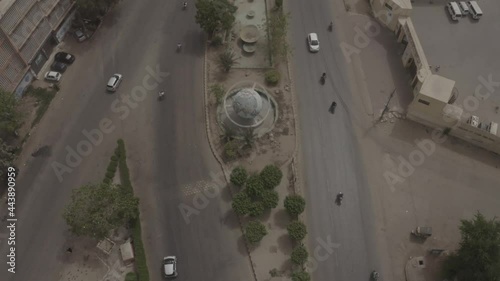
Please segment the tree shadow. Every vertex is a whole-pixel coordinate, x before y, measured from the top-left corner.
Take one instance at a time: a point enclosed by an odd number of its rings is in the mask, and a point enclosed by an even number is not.
[[[287,226],[290,222],[290,218],[288,214],[286,213],[285,209],[279,209],[274,215],[274,224],[278,227],[285,229]]]
[[[284,254],[286,255],[290,255],[293,249],[293,243],[289,236],[286,234],[282,234],[277,240],[278,245],[278,249]]]
[[[224,214],[223,219],[223,224],[229,228],[229,229],[233,229],[240,228],[239,220],[236,214],[232,209],[230,209]]]

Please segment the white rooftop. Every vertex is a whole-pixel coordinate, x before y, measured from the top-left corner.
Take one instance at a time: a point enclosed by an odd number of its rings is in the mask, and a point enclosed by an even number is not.
[[[431,74],[425,79],[422,86],[420,90],[420,94],[424,94],[425,95],[441,101],[447,104],[452,95],[452,92],[455,85],[455,81],[449,79],[439,75]]]

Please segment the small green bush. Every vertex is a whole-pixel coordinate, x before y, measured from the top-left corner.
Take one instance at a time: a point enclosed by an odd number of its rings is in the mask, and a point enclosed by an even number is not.
[[[267,231],[265,227],[261,222],[255,221],[250,221],[246,227],[245,228],[244,235],[247,241],[251,244],[255,244],[261,241],[263,237],[267,234]]]
[[[284,202],[284,206],[289,215],[293,218],[297,217],[300,214],[305,210],[305,202],[304,198],[299,195],[290,195],[285,198]]]
[[[276,191],[272,190],[264,190],[262,193],[262,198],[261,198],[263,205],[265,209],[272,209],[277,207],[279,202],[279,195]]]
[[[262,194],[264,190],[263,184],[261,179],[259,175],[251,175],[247,180],[245,186],[245,192],[249,195],[252,200],[254,200],[262,198]]]
[[[236,159],[238,155],[238,145],[237,141],[233,140],[228,142],[224,145],[224,155],[225,159],[229,161],[232,160]]]
[[[108,178],[105,178],[103,181],[104,183],[109,185],[110,184],[111,184],[112,179]]]
[[[222,104],[225,92],[226,91],[223,85],[218,83],[216,84],[211,85],[210,90],[211,93],[215,96],[216,100],[216,104],[218,105]]]
[[[291,254],[291,259],[294,264],[302,266],[307,260],[308,256],[308,253],[304,245],[302,243],[294,248]]]
[[[280,74],[277,70],[273,69],[269,70],[265,73],[265,80],[268,84],[273,86],[277,85],[280,79]]]
[[[287,227],[288,233],[290,237],[291,238],[296,241],[300,241],[304,239],[307,234],[307,232],[305,224],[299,221],[292,221]]]
[[[235,213],[242,216],[248,214],[252,203],[247,193],[240,191],[242,192],[239,192],[235,195],[232,203],[232,207]]]
[[[293,273],[292,274],[292,281],[310,281],[311,279],[310,274],[308,272],[301,270],[303,271],[297,271]]]
[[[266,209],[261,201],[255,201],[253,202],[252,202],[249,208],[248,214],[252,217],[258,217],[263,215]]]
[[[111,161],[113,162],[117,162],[118,160],[118,158],[115,152],[115,155],[111,156]]]
[[[105,177],[111,179],[113,179],[114,175],[114,173],[108,171],[107,173],[106,171]]]
[[[125,281],[138,281],[138,278],[136,273],[134,272],[129,272],[125,277]]]
[[[238,165],[231,173],[230,178],[230,182],[237,186],[242,187],[245,183],[248,177],[248,173],[247,172],[243,167],[239,166]]]
[[[261,171],[260,176],[261,178],[265,188],[270,189],[277,187],[280,183],[283,175],[280,169],[275,165],[268,165]]]

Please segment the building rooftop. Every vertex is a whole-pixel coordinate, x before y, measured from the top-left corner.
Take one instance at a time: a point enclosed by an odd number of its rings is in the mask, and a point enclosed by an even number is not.
[[[464,108],[466,112],[478,116],[481,121],[492,121],[500,123],[500,83],[500,57],[497,52],[500,48],[500,37],[495,36],[500,28],[500,1],[484,1],[478,2],[484,14],[478,21],[474,20],[469,16],[463,17],[456,21],[451,20],[445,7],[446,1],[435,0],[433,5],[426,1],[414,1],[411,18],[431,70],[435,73],[455,81],[455,86],[458,96],[454,105]],[[494,81],[491,86],[486,85],[488,80]]]
[[[16,0],[0,0],[0,19],[10,7]]]
[[[452,92],[455,85],[455,81],[435,74],[431,74],[425,79],[420,91],[420,93],[433,98],[441,101],[447,104],[452,95]]]

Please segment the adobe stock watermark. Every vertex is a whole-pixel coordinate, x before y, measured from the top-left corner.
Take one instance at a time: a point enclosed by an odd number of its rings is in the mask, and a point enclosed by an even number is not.
[[[55,161],[50,164],[59,181],[62,182],[64,174],[70,173],[82,163],[83,159],[91,154],[94,148],[98,146],[103,142],[105,135],[112,133],[117,128],[111,119],[105,117],[99,121],[98,127],[90,130],[82,130],[83,139],[78,142],[74,147],[67,145],[65,149],[67,153],[63,163]],[[115,100],[111,104],[111,111],[117,115],[120,120],[125,120],[130,114],[131,110],[137,108],[140,102],[144,101],[147,97],[149,92],[157,89],[160,83],[169,76],[169,72],[161,72],[159,65],[156,65],[155,69],[149,66],[145,68],[146,74],[142,80],[142,85],[135,86],[128,95],[117,96]]]
[[[424,164],[427,158],[433,154],[436,150],[436,145],[444,143],[448,140],[448,136],[443,129],[437,128],[431,132],[431,139],[415,140],[416,147],[413,151],[409,153],[408,157],[398,156],[399,163],[394,171],[385,171],[383,175],[391,191],[395,192],[395,185],[402,183],[415,172],[416,168]],[[500,87],[500,82],[493,81],[491,73],[487,78],[480,76],[478,78],[479,83],[475,88],[474,95],[468,96],[464,99],[462,105],[460,106],[463,110],[463,117],[456,123],[451,123],[457,120],[447,117],[450,112],[445,111],[443,115],[444,121],[450,125],[449,129],[450,131],[454,128],[460,125],[463,120],[467,120],[473,114],[471,113],[477,111],[481,102],[480,99],[485,100],[489,98],[494,93],[496,88]]]
[[[342,42],[339,44],[342,51],[347,62],[351,64],[351,56],[355,54],[359,55],[363,49],[369,46],[373,38],[379,35],[383,27],[376,21],[371,19],[361,27],[357,25],[353,28],[354,34],[353,40],[353,44]],[[392,14],[397,14],[400,9],[396,5],[391,12],[386,11],[382,10],[383,11],[374,12],[374,17],[378,18],[382,21],[390,22],[392,18]]]
[[[202,183],[203,187],[194,187],[194,194],[191,199],[191,204],[181,203],[177,206],[186,224],[190,224],[192,216],[199,216],[202,210],[206,209],[210,204],[212,200],[220,196],[223,190],[227,185],[227,184],[223,171],[217,173],[211,172],[209,174],[211,181],[205,182]],[[247,160],[252,161],[256,157],[252,156]],[[239,162],[235,162],[234,167],[240,166]]]
[[[186,224],[190,224],[191,220],[191,216],[196,216],[200,215],[201,211],[209,206],[211,200],[221,195],[223,189],[226,185],[226,181],[222,172],[216,173],[210,172],[211,181],[205,182],[203,187],[198,190],[195,190],[195,194],[193,196],[191,202],[191,206],[185,203],[181,203],[177,206]]]
[[[307,269],[308,267],[310,273],[314,272],[318,268],[320,263],[325,261],[329,259],[332,254],[334,254],[335,250],[340,248],[341,244],[333,242],[329,234],[324,241],[322,238],[316,238],[317,246],[316,245],[312,251],[312,255],[308,259],[306,263]]]

